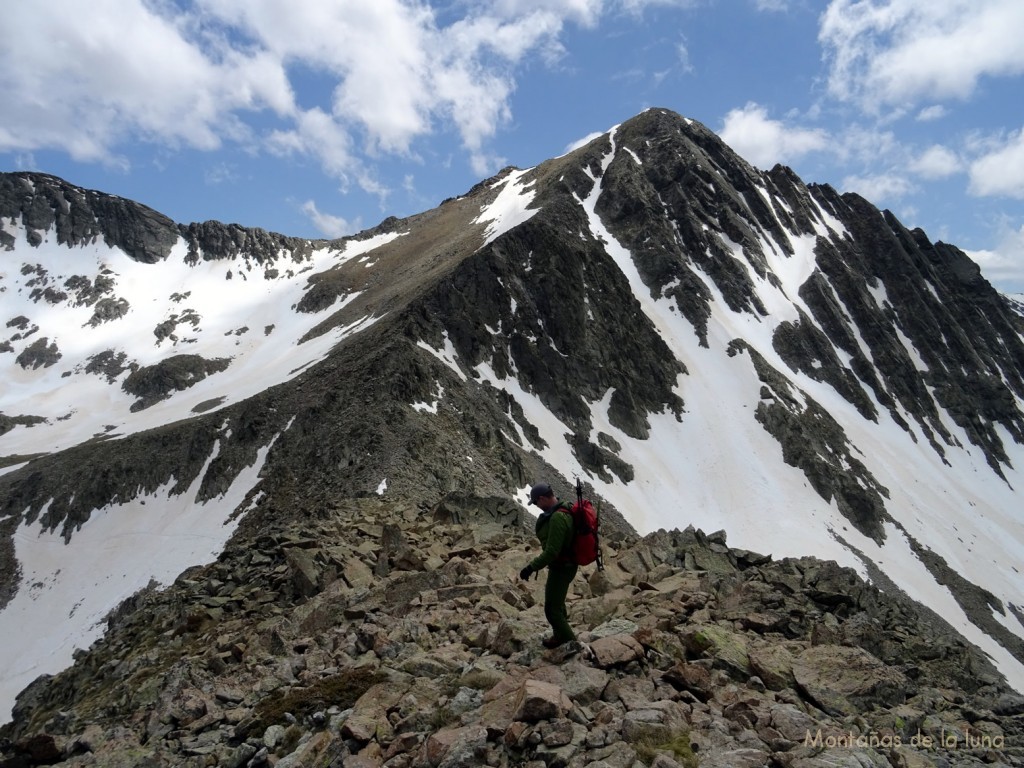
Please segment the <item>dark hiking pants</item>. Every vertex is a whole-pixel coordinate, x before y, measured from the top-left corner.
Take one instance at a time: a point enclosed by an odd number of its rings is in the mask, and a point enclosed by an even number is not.
[[[576,640],[575,634],[569,623],[566,605],[566,599],[569,588],[578,571],[578,566],[570,563],[551,563],[548,567],[548,572],[545,589],[545,616],[552,629],[554,641],[565,642]]]

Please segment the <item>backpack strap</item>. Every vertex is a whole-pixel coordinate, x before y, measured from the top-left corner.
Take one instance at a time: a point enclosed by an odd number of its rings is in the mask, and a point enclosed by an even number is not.
[[[556,562],[565,563],[569,563],[573,562],[572,554],[576,535],[576,520],[572,512],[572,504],[561,500],[552,510],[553,513],[561,511],[568,515],[571,521],[570,534],[566,539],[563,549],[559,556],[556,558]]]

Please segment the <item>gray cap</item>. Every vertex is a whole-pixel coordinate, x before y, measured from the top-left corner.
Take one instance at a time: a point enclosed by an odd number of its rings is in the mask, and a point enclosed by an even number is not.
[[[553,491],[550,485],[546,483],[540,483],[533,486],[530,492],[530,504],[536,504],[538,499],[542,496],[548,496],[553,495]]]

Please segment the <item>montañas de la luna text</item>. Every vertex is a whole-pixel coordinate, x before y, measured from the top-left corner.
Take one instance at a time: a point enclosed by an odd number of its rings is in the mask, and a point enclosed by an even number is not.
[[[971,731],[967,728],[964,732],[954,731],[947,731],[943,728],[938,735],[923,734],[920,730],[909,739],[898,733],[880,733],[873,731],[861,734],[852,732],[836,734],[832,733],[826,734],[820,729],[813,733],[809,729],[805,733],[804,746],[830,748],[892,748],[906,745],[926,749],[1003,749],[1005,744],[1004,736]]]

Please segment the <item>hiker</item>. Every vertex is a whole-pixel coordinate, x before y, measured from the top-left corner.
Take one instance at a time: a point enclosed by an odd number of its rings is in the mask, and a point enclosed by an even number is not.
[[[538,506],[542,512],[537,521],[535,530],[544,550],[520,571],[520,579],[527,580],[534,573],[548,567],[548,572],[545,589],[545,615],[552,629],[552,636],[542,641],[545,648],[554,648],[577,639],[568,621],[566,602],[568,590],[579,568],[566,553],[573,537],[573,520],[569,512],[572,506],[558,500],[549,484],[541,483],[531,488],[529,504]]]

